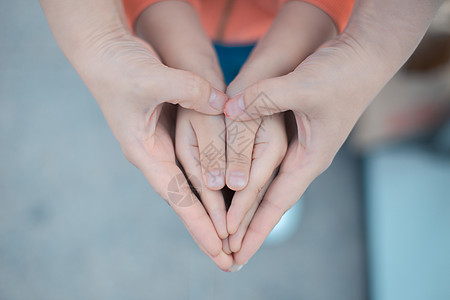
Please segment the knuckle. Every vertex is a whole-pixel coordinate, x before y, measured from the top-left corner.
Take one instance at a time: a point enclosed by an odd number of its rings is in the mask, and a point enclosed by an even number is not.
[[[202,167],[207,170],[224,168],[225,160],[225,153],[224,146],[220,145],[219,146],[212,143],[210,143],[207,147],[200,150],[200,154],[199,154]]]
[[[256,100],[257,102],[258,95],[263,92],[264,82],[264,80],[260,80],[255,83],[248,89],[247,90],[245,97],[247,100],[247,104],[254,103]]]
[[[122,151],[124,156],[127,160],[127,161],[136,166],[136,157],[134,148],[129,146],[130,145],[125,145],[127,146],[122,147]]]
[[[158,90],[161,88],[161,78],[165,78],[168,71],[168,67],[161,65],[155,65],[153,68],[154,72],[147,74],[139,76],[132,76],[131,80],[127,80],[132,84],[130,91],[131,95],[143,98],[147,100],[150,95],[156,95]],[[160,76],[155,76],[156,73]]]
[[[199,76],[195,74],[189,72],[185,72],[185,77],[183,87],[184,90],[184,94],[188,95],[193,98],[191,99],[194,100],[199,100],[207,96],[206,86],[204,80]],[[189,108],[191,108],[195,107],[196,101],[190,101],[191,102],[183,107]]]
[[[233,155],[230,156],[228,160],[228,164],[232,165],[234,167],[243,167],[248,168],[248,167],[251,163],[251,158],[247,155],[243,153],[238,153],[234,152]]]
[[[263,201],[261,205],[268,207],[273,211],[277,212],[280,217],[279,218],[289,209],[284,207],[283,206],[276,202],[272,199],[268,199],[265,201]]]
[[[132,164],[137,167],[138,161],[139,163],[139,158],[142,153],[144,145],[136,138],[134,137],[129,137],[124,141],[120,142],[121,147],[124,157]]]
[[[319,175],[326,171],[331,165],[334,159],[334,156],[332,155],[327,155],[323,157],[318,165],[317,170],[318,175]]]

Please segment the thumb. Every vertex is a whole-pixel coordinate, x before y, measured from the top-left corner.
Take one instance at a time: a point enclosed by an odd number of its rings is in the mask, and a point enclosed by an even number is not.
[[[284,76],[261,80],[247,88],[242,92],[234,96],[227,101],[225,105],[224,112],[230,119],[241,121],[245,121],[271,115],[288,110],[295,109],[302,97],[296,83],[294,76],[291,73]]]
[[[224,105],[228,98],[225,94],[214,88],[211,85],[208,81],[197,75],[187,71],[170,68],[165,68],[158,76],[159,79],[154,90],[156,90],[157,98],[159,103],[166,102],[179,105],[187,109],[191,109],[209,115],[215,115],[222,114]]]

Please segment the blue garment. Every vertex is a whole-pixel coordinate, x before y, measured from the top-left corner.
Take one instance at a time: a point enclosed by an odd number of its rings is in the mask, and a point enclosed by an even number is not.
[[[223,72],[225,83],[228,85],[237,75],[254,47],[254,44],[248,45],[231,46],[215,43],[214,46],[216,50],[218,56],[219,62]]]

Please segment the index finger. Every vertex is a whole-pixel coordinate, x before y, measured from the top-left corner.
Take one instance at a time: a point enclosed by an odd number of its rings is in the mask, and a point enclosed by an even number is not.
[[[192,191],[186,178],[177,165],[173,162],[151,162],[148,160],[141,160],[138,167],[158,194],[165,199],[182,221],[189,232],[202,250],[223,270],[227,270],[233,265],[233,259],[231,255],[225,254],[222,250],[222,242],[218,235],[210,218],[202,204]]]

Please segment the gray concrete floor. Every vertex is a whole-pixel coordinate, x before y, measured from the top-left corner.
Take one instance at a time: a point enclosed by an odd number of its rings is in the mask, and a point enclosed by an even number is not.
[[[156,299],[365,299],[367,293],[363,218],[359,167],[350,153],[341,151],[332,167],[314,182],[306,194],[301,225],[293,238],[282,245],[263,247],[242,271],[232,274],[222,272],[197,248],[179,219],[151,188],[137,169],[125,160],[98,107],[89,92],[58,48],[51,35],[37,1],[2,1],[0,35],[0,300],[107,299],[111,300]]]

